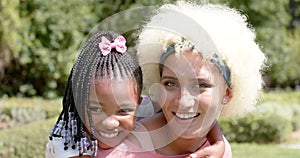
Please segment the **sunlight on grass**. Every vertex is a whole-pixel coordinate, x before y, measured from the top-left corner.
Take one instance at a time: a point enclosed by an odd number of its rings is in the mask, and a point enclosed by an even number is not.
[[[3,108],[7,108],[7,107],[11,108],[14,107],[18,107],[29,108],[35,106],[61,106],[61,101],[62,99],[60,98],[48,100],[38,97],[29,98],[25,98],[11,97],[13,98],[4,99],[0,99],[0,104]]]
[[[300,156],[300,149],[293,149],[285,148],[279,145],[275,144],[261,144],[241,143],[242,144],[235,143],[231,143],[233,158],[279,158],[299,158]]]
[[[10,116],[12,115],[11,112],[14,109],[32,109],[37,108],[35,109],[40,109],[46,113],[46,118],[49,118],[57,116],[60,112],[62,108],[62,98],[60,98],[48,100],[37,97],[29,98],[23,98],[11,97],[13,98],[4,99],[0,99],[0,116],[1,114],[1,113]]]

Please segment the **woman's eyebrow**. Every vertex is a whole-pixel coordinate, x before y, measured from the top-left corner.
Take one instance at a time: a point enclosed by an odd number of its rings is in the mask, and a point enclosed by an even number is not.
[[[200,81],[205,82],[210,82],[210,79],[206,77],[197,77],[195,78],[191,78],[191,80],[197,80],[198,82],[202,82]],[[178,78],[171,76],[162,76],[161,79],[169,79],[178,80]]]
[[[170,79],[177,80],[177,78],[176,77],[163,75],[161,78],[162,79]]]
[[[209,78],[196,78],[193,80],[197,80],[199,82],[210,82]]]

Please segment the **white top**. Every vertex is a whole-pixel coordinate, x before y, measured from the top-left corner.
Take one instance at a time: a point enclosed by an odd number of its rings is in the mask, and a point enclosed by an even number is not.
[[[79,156],[79,152],[77,147],[77,145],[75,149],[72,149],[70,145],[69,146],[67,150],[64,150],[64,142],[62,138],[53,137],[53,140],[49,140],[47,144],[46,145],[46,153],[45,157],[48,158],[66,158],[70,157]],[[83,155],[91,155],[91,151],[87,151],[87,153],[83,153]]]

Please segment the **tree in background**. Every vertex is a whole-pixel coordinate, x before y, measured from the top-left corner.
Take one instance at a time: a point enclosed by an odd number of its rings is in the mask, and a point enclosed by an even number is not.
[[[18,8],[19,4],[18,0],[13,0],[9,1],[1,1],[0,4],[0,57],[0,80],[4,78],[5,70],[6,67],[10,66],[10,62],[12,59],[17,57],[21,47],[18,43],[20,41],[21,37],[18,33],[21,29],[21,20],[19,16],[19,12]]]
[[[77,49],[84,36],[84,33],[96,23],[96,19],[91,10],[86,4],[85,0],[70,1],[66,2],[53,0],[47,1],[31,0],[27,1],[5,0],[1,2],[1,7],[6,9],[2,10],[1,14],[6,15],[6,19],[0,19],[4,22],[11,21],[10,24],[4,26],[3,30],[7,34],[3,34],[1,44],[8,44],[5,49],[10,50],[10,64],[5,64],[5,75],[1,80],[1,89],[0,93],[10,96],[17,95],[28,96],[39,95],[47,97],[54,97],[58,94],[62,94],[64,83],[70,70],[71,63],[75,58]],[[0,53],[5,56],[5,51]],[[18,35],[15,38],[14,34]]]

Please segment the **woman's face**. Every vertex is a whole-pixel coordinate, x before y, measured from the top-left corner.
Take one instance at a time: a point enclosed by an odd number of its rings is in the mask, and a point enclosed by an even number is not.
[[[163,112],[168,123],[168,126],[176,137],[188,138],[205,137],[208,132],[211,128],[214,121],[219,115],[222,109],[222,100],[230,95],[231,91],[227,86],[223,77],[215,65],[204,59],[199,53],[184,52],[177,56],[172,54],[164,61],[164,65],[162,71],[161,83],[162,87],[160,91],[160,99],[159,99]]]
[[[91,86],[90,93],[90,104],[89,108],[94,128],[95,137],[97,138],[98,142],[98,146],[103,149],[108,149],[116,146],[125,139],[128,135],[134,128],[136,111],[139,103],[138,95],[136,89],[136,85],[134,80],[124,79],[123,80],[117,79],[104,79],[95,81],[91,84],[96,86]]]

